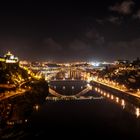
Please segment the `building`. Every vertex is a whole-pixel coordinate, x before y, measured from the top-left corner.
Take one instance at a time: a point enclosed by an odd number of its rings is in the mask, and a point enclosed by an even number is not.
[[[0,62],[5,62],[5,58],[0,56]]]
[[[116,66],[117,65],[126,65],[130,64],[129,60],[118,60],[114,62]]]
[[[11,53],[9,52],[5,54],[4,57],[0,57],[0,62],[11,63],[18,63],[19,61],[18,57],[16,57]]]

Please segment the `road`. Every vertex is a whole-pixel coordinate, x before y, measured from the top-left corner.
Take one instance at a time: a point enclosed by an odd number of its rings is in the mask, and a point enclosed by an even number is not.
[[[140,98],[140,95],[126,91],[117,87],[104,83],[97,80],[92,80],[95,82],[106,86],[117,90],[123,92],[125,94],[127,94],[137,98]]]
[[[2,93],[5,95],[2,97],[0,97],[0,101],[5,100],[3,99],[7,99],[14,96],[19,95],[20,95],[26,92],[28,90],[23,89],[19,89],[15,91],[7,91],[6,93]]]
[[[4,95],[0,97],[0,101],[1,101],[8,98],[18,95],[20,95],[28,91],[30,89],[25,89],[21,88],[21,86],[29,82],[30,81],[25,81],[27,82],[22,82],[19,86],[19,88],[14,91],[6,91],[5,93],[1,93],[1,95]]]

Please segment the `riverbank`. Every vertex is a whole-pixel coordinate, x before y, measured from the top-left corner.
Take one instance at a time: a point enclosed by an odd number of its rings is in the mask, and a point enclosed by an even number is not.
[[[96,81],[95,80],[91,82],[92,85],[98,87],[100,87],[108,91],[110,91],[114,94],[121,97],[126,99],[133,103],[138,104],[136,105],[140,106],[140,96],[134,93],[129,92],[122,90],[118,88],[116,88],[114,87],[98,81]]]
[[[1,126],[0,127],[6,127],[8,125],[14,125],[15,123],[24,122],[27,120],[28,116],[31,112],[33,108],[33,106],[37,104],[42,103],[45,101],[46,96],[48,96],[48,85],[46,81],[41,81],[41,80],[39,81],[34,81],[30,83],[28,83],[31,88],[29,91],[25,91],[24,94],[17,94],[17,96],[12,96],[8,98],[6,98],[0,102],[0,122]]]

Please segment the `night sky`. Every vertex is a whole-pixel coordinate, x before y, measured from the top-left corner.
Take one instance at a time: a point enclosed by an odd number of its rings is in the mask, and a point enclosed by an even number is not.
[[[88,2],[88,1],[76,3],[77,2],[58,3],[54,2],[38,3],[0,3],[0,55],[2,55],[9,50],[21,59],[32,60],[39,60],[44,61],[48,60],[57,61],[73,61],[77,60],[84,61],[103,61],[101,60],[112,61],[118,59],[134,59],[140,56],[140,4],[139,0],[93,0],[92,3]]]

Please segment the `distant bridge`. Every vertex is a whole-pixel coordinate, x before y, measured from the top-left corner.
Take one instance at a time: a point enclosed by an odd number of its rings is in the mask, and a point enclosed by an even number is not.
[[[78,93],[74,95],[68,95],[70,96],[66,95],[63,95],[57,92],[51,88],[49,88],[49,92],[50,94],[59,98],[78,98],[82,96],[87,93],[87,92],[91,90],[91,87],[88,86],[88,87],[84,89]]]

